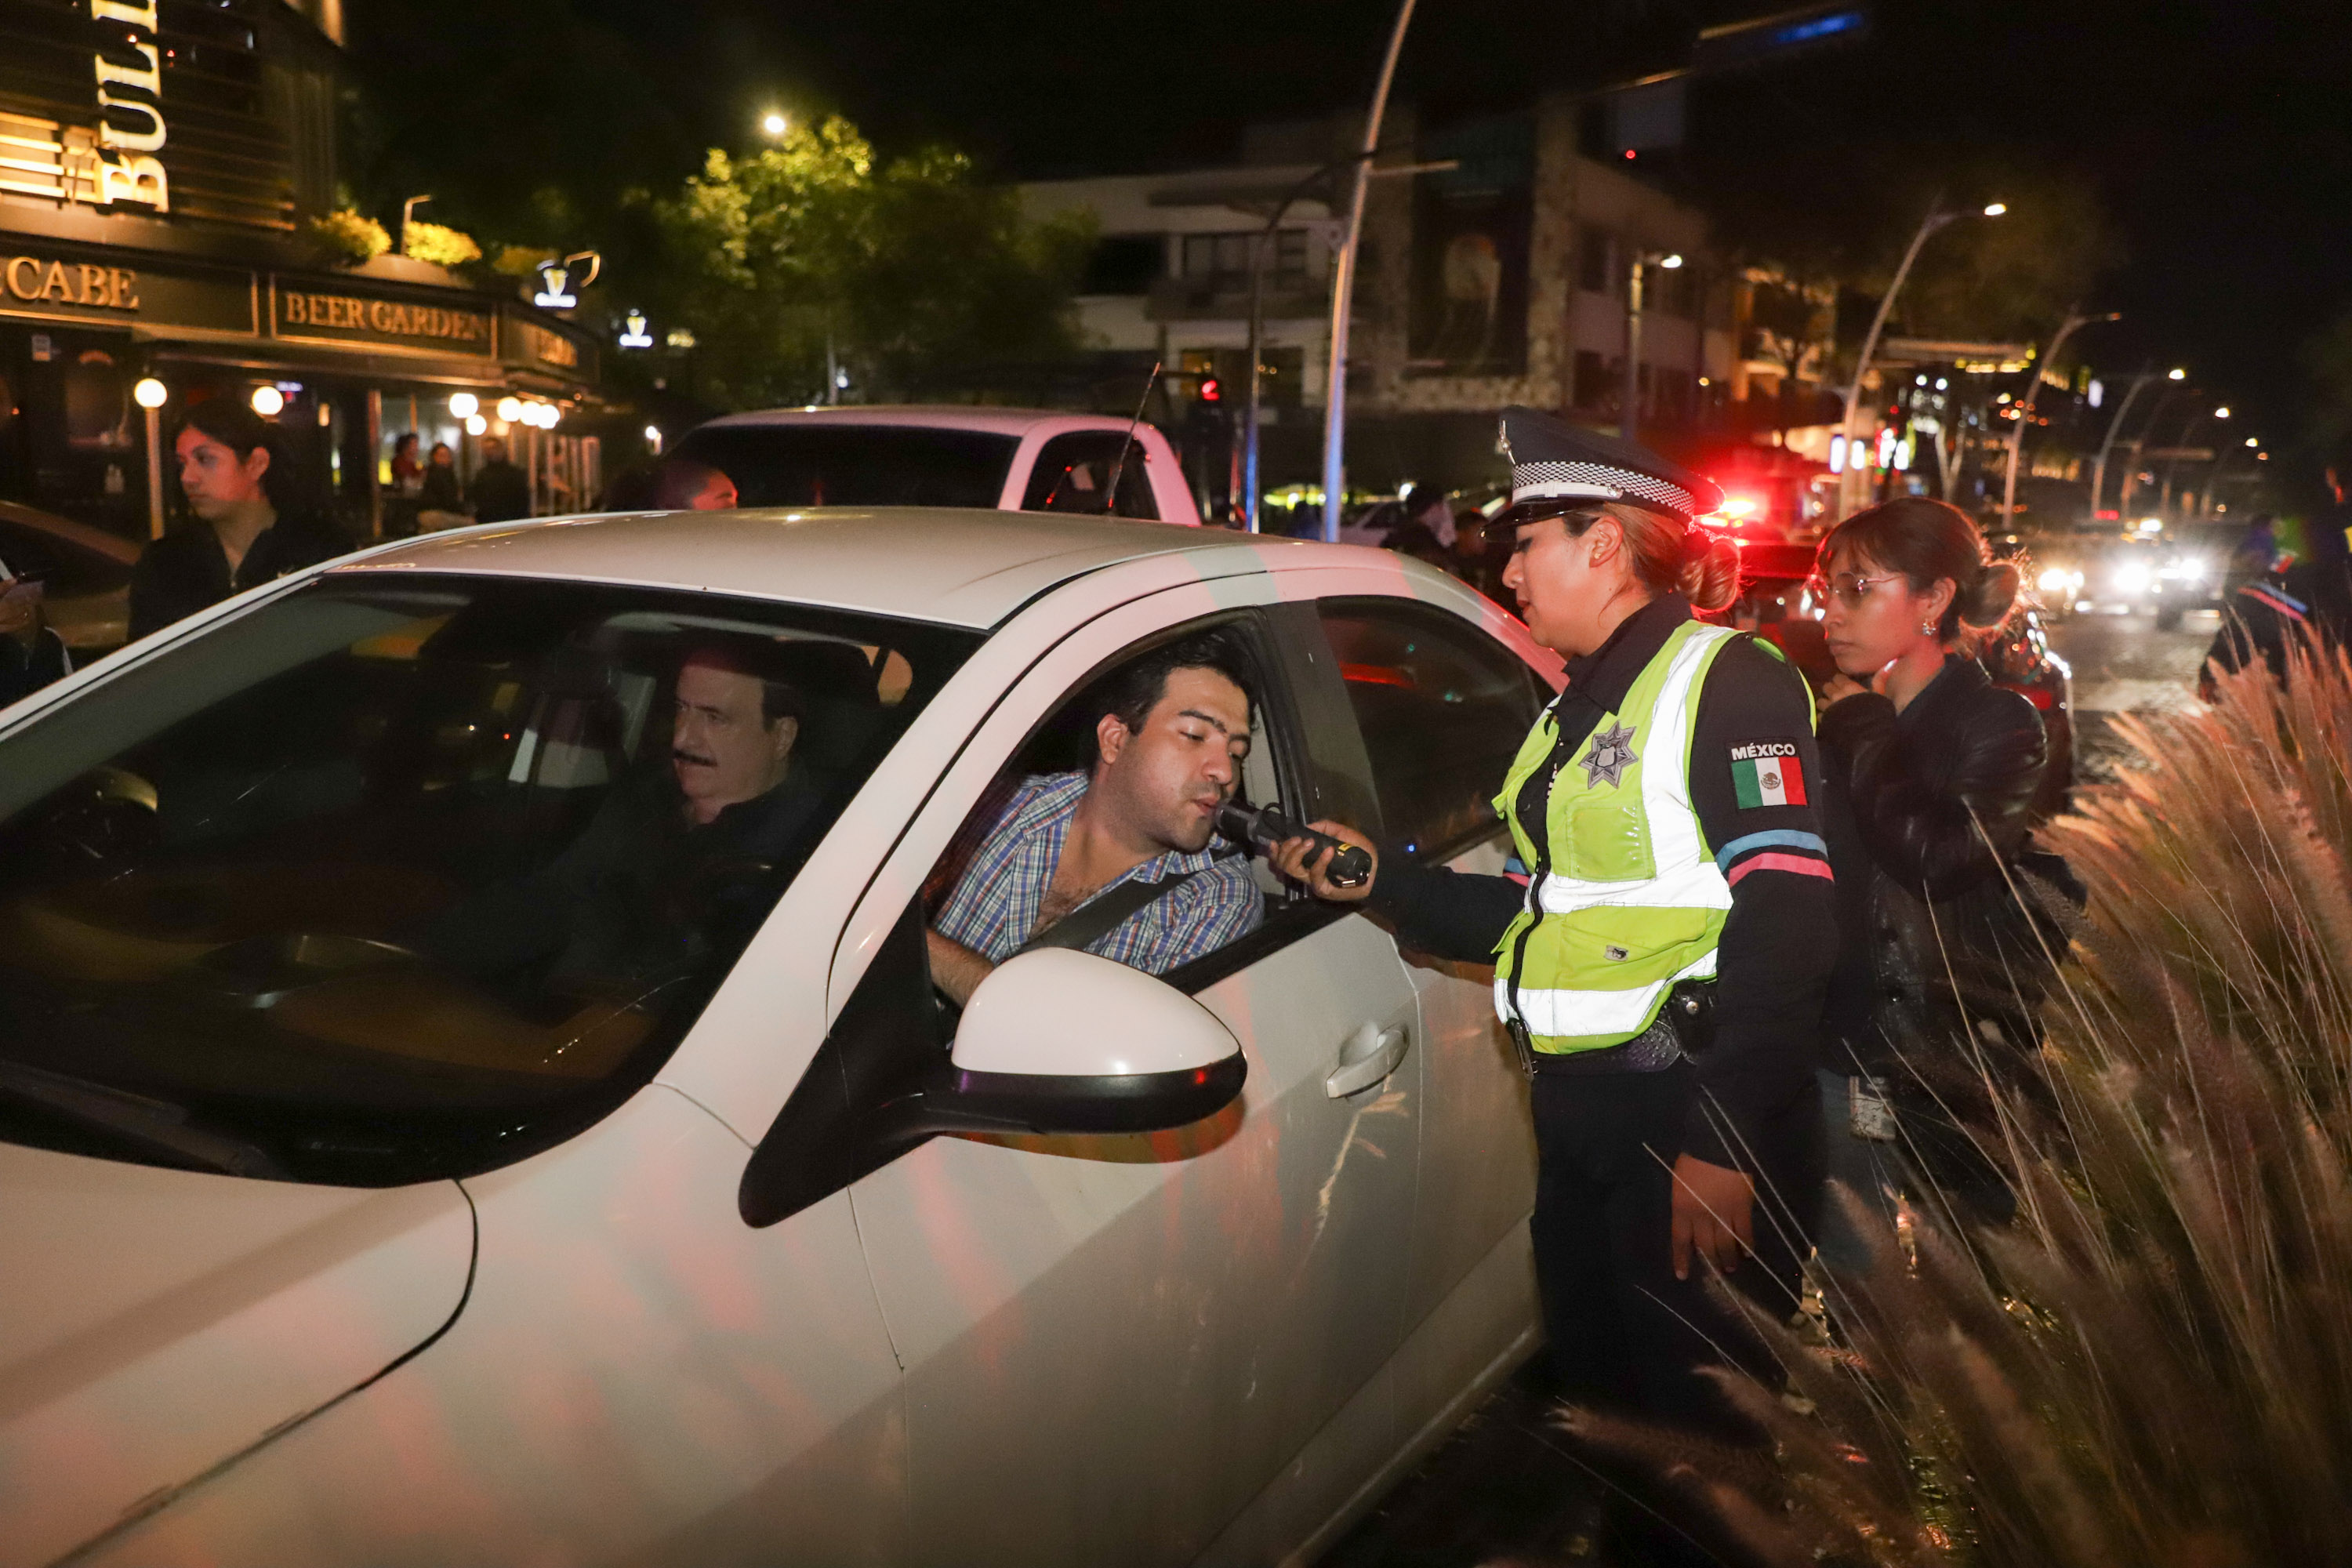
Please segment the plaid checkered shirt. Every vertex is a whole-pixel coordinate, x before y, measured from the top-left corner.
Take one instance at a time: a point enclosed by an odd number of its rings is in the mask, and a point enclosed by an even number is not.
[[[1009,957],[1033,935],[1076,808],[1089,784],[1087,772],[1075,772],[1026,778],[980,846],[936,922],[938,931],[996,963]],[[1255,928],[1263,921],[1263,897],[1242,856],[1194,853],[1170,851],[1142,864],[1098,889],[1096,896],[1133,879],[1158,880],[1189,871],[1200,872],[1181,887],[1149,903],[1086,950],[1155,975],[1215,950]]]

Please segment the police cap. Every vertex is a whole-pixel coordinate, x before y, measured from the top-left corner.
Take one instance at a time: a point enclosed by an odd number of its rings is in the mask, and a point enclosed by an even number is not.
[[[1515,405],[1502,412],[1498,449],[1511,464],[1511,504],[1497,520],[1508,526],[1602,502],[1622,501],[1670,515],[1685,523],[1720,508],[1724,494],[1716,483],[1638,446],[1594,433],[1533,409]]]

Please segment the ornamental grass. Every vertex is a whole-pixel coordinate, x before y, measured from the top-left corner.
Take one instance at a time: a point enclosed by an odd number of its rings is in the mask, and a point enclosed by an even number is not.
[[[2021,1211],[2012,1225],[1959,1234],[1925,1200],[1880,1232],[1867,1274],[1825,1286],[1837,1334],[1824,1346],[1768,1323],[1790,1376],[1786,1391],[1725,1377],[1732,1396],[1774,1439],[1771,1456],[1717,1450],[1580,1413],[1565,1419],[1586,1440],[1644,1461],[1691,1505],[1694,1530],[1762,1563],[2196,1568],[2352,1563],[2352,664],[2306,648],[2294,653],[2283,691],[2262,670],[2221,678],[2210,708],[2120,725],[2132,757],[2116,781],[2083,790],[2074,815],[2043,831],[2091,889],[2060,984],[2046,1003],[2035,1092],[2002,1085],[1980,1142],[2011,1178]]]

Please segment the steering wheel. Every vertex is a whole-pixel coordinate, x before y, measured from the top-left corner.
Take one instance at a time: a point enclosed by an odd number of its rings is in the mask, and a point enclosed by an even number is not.
[[[158,794],[152,783],[125,770],[109,765],[91,770],[58,794],[46,817],[44,836],[53,851],[78,864],[110,864],[137,857],[154,847],[161,838]]]

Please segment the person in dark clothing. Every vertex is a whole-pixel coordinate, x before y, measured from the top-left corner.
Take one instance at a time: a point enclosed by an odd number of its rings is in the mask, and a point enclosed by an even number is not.
[[[467,900],[439,918],[420,941],[421,948],[457,972],[494,979],[544,963],[543,989],[562,995],[642,989],[694,972],[719,943],[745,939],[795,858],[803,854],[824,797],[809,770],[793,762],[807,700],[757,645],[714,641],[688,653],[678,671],[669,765],[659,773],[622,780],[576,841],[537,874]]]
[[[129,636],[135,640],[243,591],[347,551],[351,542],[299,503],[272,426],[246,404],[217,396],[193,408],[175,442],[181,484],[196,520],[148,544],[134,568],[129,588]]]
[[[2329,468],[2324,476],[2331,504],[2305,521],[2305,550],[2282,566],[2236,589],[2224,611],[2223,623],[2209,651],[2200,689],[2210,699],[2212,693],[2211,667],[2235,673],[2260,657],[2274,679],[2284,679],[2289,640],[2305,636],[2324,646],[2342,647],[2352,640],[2352,539],[2347,532],[2352,523],[2336,468]]]
[[[483,462],[475,473],[468,491],[475,522],[497,522],[526,518],[532,514],[529,479],[522,470],[509,459],[506,443],[498,437],[485,437],[482,441]]]
[[[1825,686],[1819,733],[1828,773],[1830,855],[1837,876],[1842,945],[1824,1014],[1823,1085],[1832,1171],[1867,1202],[1927,1180],[1978,1217],[2002,1218],[2010,1198],[1958,1121],[1990,1110],[1981,1068],[2020,1085],[2033,1012],[2049,977],[2048,947],[2020,898],[2019,867],[2048,752],[2040,715],[2022,695],[1995,687],[1969,648],[2010,616],[2021,588],[2017,565],[1991,560],[1977,526],[1956,508],[1924,498],[1902,498],[1851,517],[1824,540],[1816,596],[1823,603],[1825,640],[1839,670]],[[1860,1268],[1863,1243],[1832,1219],[1821,1244],[1832,1268]]]
[[[1496,522],[1517,531],[1507,581],[1537,640],[1569,656],[1567,686],[1532,731],[1498,798],[1530,881],[1419,868],[1339,823],[1314,826],[1374,853],[1373,879],[1353,892],[1329,884],[1309,839],[1281,846],[1273,861],[1324,900],[1366,899],[1411,947],[1457,962],[1497,962],[1497,1011],[1530,1075],[1539,1165],[1532,1237],[1552,1363],[1570,1396],[1674,1423],[1748,1436],[1698,1370],[1727,1358],[1769,1377],[1771,1363],[1741,1321],[1717,1305],[1701,1283],[1706,1263],[1780,1318],[1794,1310],[1820,1184],[1814,1037],[1835,943],[1831,871],[1810,782],[1819,777],[1808,689],[1765,645],[1693,619],[1693,606],[1721,608],[1737,587],[1737,554],[1692,521],[1720,500],[1712,483],[1649,454],[1517,408],[1503,416],[1514,503]]]

